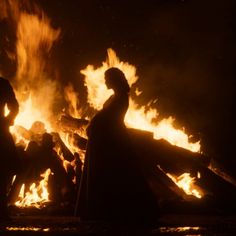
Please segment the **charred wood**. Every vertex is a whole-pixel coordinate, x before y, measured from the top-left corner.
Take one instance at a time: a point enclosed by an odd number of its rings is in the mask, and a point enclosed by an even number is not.
[[[85,119],[81,119],[75,118],[71,116],[67,115],[63,115],[60,120],[60,125],[65,129],[69,129],[71,132],[71,130],[75,131],[79,130],[84,127],[88,125],[89,121]]]
[[[60,151],[62,154],[65,160],[69,161],[70,162],[74,160],[74,156],[71,151],[67,147],[60,137],[58,133],[54,132],[50,134],[52,135],[56,146],[59,147]]]
[[[72,144],[82,150],[86,150],[87,143],[87,139],[83,137],[82,137],[79,135],[75,133],[74,134],[70,136],[70,138],[72,141],[70,142],[74,143]]]
[[[140,160],[142,166],[145,166],[145,168],[150,169],[154,166],[160,165],[165,172],[174,173],[175,175],[179,175],[187,172],[191,173],[195,175],[199,169],[203,166],[207,167],[209,163],[209,158],[199,153],[194,153],[183,148],[171,145],[170,143],[162,139],[158,140],[153,139],[153,134],[149,132],[133,129],[129,129],[129,134],[135,149],[139,157],[139,162]]]

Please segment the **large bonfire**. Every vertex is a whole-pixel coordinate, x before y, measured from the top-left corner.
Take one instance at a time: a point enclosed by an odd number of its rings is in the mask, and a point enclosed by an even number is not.
[[[4,16],[10,18],[16,26],[16,53],[15,57],[17,64],[17,69],[13,83],[15,92],[20,105],[20,111],[15,121],[15,125],[10,129],[17,143],[24,143],[25,147],[30,140],[19,132],[19,127],[23,127],[27,130],[31,128],[35,121],[39,121],[43,123],[47,132],[55,132],[59,133],[62,139],[72,152],[76,151],[82,152],[68,142],[66,134],[58,128],[57,122],[61,114],[53,112],[53,108],[54,102],[64,94],[64,99],[68,104],[70,115],[77,118],[81,118],[83,108],[77,109],[78,100],[76,89],[70,84],[65,88],[63,93],[60,92],[61,86],[55,76],[50,76],[49,70],[50,66],[47,62],[53,46],[60,36],[60,29],[54,29],[51,25],[50,20],[39,7],[30,5],[30,10],[24,11],[17,1],[6,0],[1,3],[0,6]],[[189,135],[185,133],[184,129],[176,129],[174,126],[174,118],[170,117],[157,121],[159,111],[149,106],[139,106],[131,96],[128,111],[125,118],[125,124],[129,127],[152,132],[154,139],[164,139],[172,144],[189,150],[193,152],[200,152],[200,142],[193,143],[189,141]],[[111,67],[117,67],[123,71],[131,87],[138,79],[135,66],[131,65],[127,62],[120,61],[113,49],[107,49],[107,58],[98,69],[91,65],[80,71],[84,76],[84,81],[88,94],[88,106],[92,107],[95,111],[101,109],[103,104],[112,92],[106,88],[104,81],[104,72]],[[41,207],[44,202],[50,201],[50,195],[47,189],[47,181],[51,171],[47,169],[47,173],[42,173],[42,180],[38,183],[32,183],[29,192],[24,192],[24,185],[22,185],[18,199],[15,204],[20,207],[33,206]],[[194,188],[194,180],[189,173],[184,173],[180,176],[167,175],[181,188],[183,188],[186,193],[200,198],[201,194]],[[86,133],[79,134],[86,138]]]

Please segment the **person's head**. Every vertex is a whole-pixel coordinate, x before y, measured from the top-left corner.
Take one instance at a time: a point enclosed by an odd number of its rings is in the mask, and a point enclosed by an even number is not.
[[[105,71],[105,79],[106,85],[108,89],[113,89],[115,93],[127,93],[131,90],[130,89],[129,85],[124,74],[120,69],[113,67]]]

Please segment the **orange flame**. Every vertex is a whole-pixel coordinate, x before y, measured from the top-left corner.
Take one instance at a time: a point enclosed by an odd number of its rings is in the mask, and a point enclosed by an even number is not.
[[[132,98],[130,98],[129,108],[126,114],[125,120],[126,126],[134,128],[144,130],[152,132],[155,139],[159,139],[163,138],[172,144],[189,150],[193,152],[200,152],[200,142],[192,143],[189,140],[189,136],[182,130],[174,128],[174,118],[170,117],[162,120],[158,122],[154,122],[157,118],[159,114],[157,110],[148,106],[138,106]],[[104,77],[104,73],[108,68],[112,67],[116,67],[123,71],[125,75],[130,86],[131,86],[136,82],[138,78],[136,75],[136,68],[128,63],[121,62],[112,49],[108,49],[108,57],[106,61],[102,63],[102,66],[96,69],[90,65],[85,69],[80,71],[85,77],[85,85],[87,86],[88,94],[88,102],[93,108],[97,109],[101,109],[103,104],[108,98],[112,93],[111,91],[106,88]],[[201,195],[197,189],[194,185],[194,178],[191,178],[189,173],[185,173],[180,176],[175,178],[169,174],[168,175],[178,186],[184,190],[186,194],[201,198]],[[142,91],[137,91],[136,89],[136,93],[142,93]]]
[[[14,84],[16,95],[20,105],[20,112],[15,122],[17,125],[21,125],[28,129],[32,124],[36,120],[44,122],[48,129],[50,126],[48,120],[52,117],[52,105],[56,98],[57,85],[55,81],[50,80],[47,71],[48,67],[47,62],[53,45],[60,35],[60,29],[53,29],[49,19],[38,6],[29,1],[20,2],[22,1],[4,0],[6,1],[1,1],[0,10],[4,13],[4,17],[9,18],[16,27],[16,57],[17,69]]]
[[[81,118],[81,114],[82,112],[83,111],[79,110],[79,102],[78,93],[75,91],[73,86],[71,85],[73,84],[68,84],[70,85],[66,86],[64,90],[65,98],[69,105],[69,109],[68,111],[70,115],[76,118]]]
[[[192,143],[189,140],[189,136],[182,130],[174,128],[174,119],[171,117],[164,119],[159,122],[154,122],[157,118],[159,113],[156,109],[152,108],[147,109],[147,106],[139,107],[131,97],[130,99],[130,104],[125,118],[125,122],[128,127],[135,128],[152,132],[155,139],[165,139],[172,144],[189,150],[195,152],[200,152],[200,142]],[[108,49],[108,56],[107,61],[103,62],[101,67],[96,69],[90,65],[85,69],[80,71],[85,77],[85,85],[87,86],[88,94],[88,101],[91,106],[96,109],[101,109],[104,103],[112,93],[111,91],[106,88],[104,77],[104,73],[108,68],[112,67],[116,67],[123,71],[125,75],[130,86],[131,86],[136,82],[138,78],[136,75],[136,68],[128,63],[121,62],[112,49]]]
[[[49,18],[45,15],[41,9],[29,1],[24,1],[22,5],[20,1],[6,0],[0,2],[0,10],[4,12],[4,17],[8,17],[16,27],[16,56],[17,68],[15,80],[13,84],[14,86],[17,99],[20,105],[20,111],[15,120],[15,125],[20,125],[27,129],[29,129],[35,121],[42,121],[48,131],[52,131],[52,105],[55,101],[57,97],[57,83],[49,78],[47,62],[51,52],[53,45],[60,35],[60,29],[56,29],[52,28]],[[49,201],[49,194],[47,191],[47,183],[50,170],[48,170],[41,176],[44,178],[37,187],[34,182],[30,187],[30,191],[24,194],[24,185],[22,185],[19,197],[20,198],[15,204],[20,207],[31,206],[40,207],[40,205],[46,201]],[[11,131],[16,136],[16,140],[22,140],[26,142],[30,141],[22,138],[15,127],[11,127]],[[5,109],[5,114],[7,114],[7,106]],[[25,8],[29,8],[27,12]]]
[[[16,79],[18,88],[16,92],[17,97],[20,102],[20,112],[16,120],[16,124],[29,128],[35,120],[44,122],[47,128],[50,128],[49,121],[52,115],[52,105],[56,98],[56,82],[49,79],[46,70],[46,58],[50,53],[53,44],[59,36],[61,30],[54,30],[50,25],[49,19],[43,14],[41,19],[39,16],[25,13],[21,13],[19,17],[17,32],[17,43],[16,47],[17,51],[17,68]]]
[[[202,198],[202,194],[200,190],[194,185],[195,180],[196,179],[192,177],[191,178],[190,173],[185,173],[177,177],[174,176],[168,173],[167,172],[167,176],[173,180],[179,188],[183,189],[186,194],[188,195],[192,195],[196,197],[197,198]]]
[[[17,98],[20,104],[20,112],[15,121],[15,125],[20,125],[28,129],[32,125],[34,121],[42,121],[45,125],[48,131],[52,130],[53,122],[52,105],[57,97],[57,83],[49,78],[47,71],[47,61],[53,45],[60,35],[60,30],[52,28],[48,17],[38,8],[31,14],[21,11],[18,1],[6,0],[11,10],[6,12],[6,6],[0,2],[0,9],[4,9],[4,18],[10,12],[17,26],[17,30],[16,34],[17,38],[16,50],[17,54],[17,71],[15,81]],[[155,109],[147,106],[139,107],[131,97],[130,100],[130,106],[125,118],[125,122],[127,126],[152,132],[155,139],[164,138],[172,144],[185,148],[194,152],[200,152],[200,142],[192,143],[189,140],[189,136],[184,131],[174,128],[174,118],[170,117],[162,120],[158,122],[154,122],[158,117],[159,112]],[[106,61],[102,63],[101,67],[96,69],[90,65],[80,72],[85,76],[85,82],[88,92],[88,102],[90,106],[96,109],[101,109],[103,104],[113,92],[106,88],[104,78],[104,72],[111,67],[117,67],[123,71],[131,87],[138,79],[136,72],[136,68],[128,63],[120,61],[116,54],[112,49],[108,49],[108,56]],[[24,186],[22,186],[21,195],[21,200],[17,201],[16,205],[21,206],[26,206],[36,204],[41,201],[40,198],[44,201],[48,201],[48,193],[45,191],[46,187],[45,183],[38,188],[34,183],[31,187],[30,191],[25,194],[23,190]],[[73,116],[80,117],[80,112],[77,108],[77,95],[71,86],[66,89],[66,99],[70,104],[70,111]],[[68,147],[70,146],[65,137],[63,139]],[[44,192],[45,196],[39,196],[39,191]],[[25,197],[29,198],[26,201]],[[140,91],[135,92],[140,93]]]
[[[107,61],[103,63],[102,67],[95,69],[92,65],[88,65],[86,69],[80,71],[84,76],[85,74],[85,84],[87,88],[88,92],[88,102],[90,106],[98,110],[101,109],[104,103],[109,97],[112,93],[112,91],[107,89],[106,84],[105,86],[104,74],[107,69],[111,67],[116,67],[123,71],[127,79],[130,86],[136,82],[138,78],[135,74],[136,74],[136,69],[134,66],[127,64],[129,63],[120,62],[119,58],[117,57],[115,52],[111,49],[108,49],[108,54]]]
[[[19,207],[28,207],[33,206],[37,208],[41,208],[45,202],[49,202],[49,194],[47,189],[48,181],[50,174],[52,174],[51,170],[49,169],[47,169],[44,173],[40,175],[43,178],[37,186],[36,183],[31,184],[31,185],[28,192],[25,193],[25,184],[22,185],[18,198],[20,199],[17,201],[16,201],[15,205]]]

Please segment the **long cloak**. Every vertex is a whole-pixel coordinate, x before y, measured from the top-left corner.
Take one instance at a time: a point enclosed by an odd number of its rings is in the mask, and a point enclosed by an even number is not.
[[[147,221],[152,218],[156,213],[156,205],[154,197],[137,164],[134,150],[131,141],[124,123],[124,117],[128,107],[128,94],[115,94],[109,98],[104,105],[102,110],[97,113],[92,120],[88,129],[88,135],[89,137],[87,147],[83,174],[80,188],[77,212],[82,219],[93,220],[107,220],[132,221],[139,222]]]

